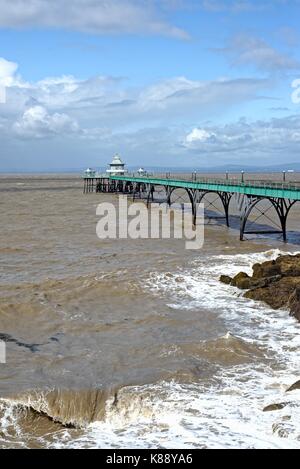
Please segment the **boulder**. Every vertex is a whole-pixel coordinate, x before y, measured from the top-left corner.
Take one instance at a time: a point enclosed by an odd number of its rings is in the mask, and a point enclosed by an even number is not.
[[[295,255],[297,256],[280,256],[277,261],[277,263],[280,267],[281,275],[287,277],[300,277],[300,255]]]
[[[231,285],[232,282],[232,278],[231,277],[226,275],[222,275],[220,278],[220,282],[225,283],[223,284]]]
[[[287,392],[291,392],[297,390],[299,390],[300,388],[300,380],[299,380],[291,386],[285,391]]]
[[[276,276],[281,275],[281,266],[275,261],[268,261],[261,264],[255,264],[253,267],[253,278],[258,279],[269,277],[273,277]]]
[[[278,309],[288,307],[289,301],[297,286],[300,285],[300,278],[282,278],[278,281],[274,281],[264,287],[255,288],[246,293],[244,297],[251,299],[264,302],[274,309]]]
[[[295,317],[299,322],[300,320],[300,286],[297,286],[293,293],[291,295],[289,299],[289,307],[291,316]]]
[[[261,264],[257,263],[258,264],[254,264],[252,268],[253,270],[253,278],[254,278],[258,279],[263,277],[263,270]]]
[[[246,289],[250,288],[250,285],[251,277],[249,277],[249,275],[243,272],[241,272],[238,274],[232,279],[231,284],[231,285],[242,289]],[[245,286],[246,285],[248,286]]]
[[[268,406],[263,409],[263,412],[269,412],[281,410],[286,407],[286,406],[290,404],[289,402],[284,402],[286,403],[282,403],[272,404]]]

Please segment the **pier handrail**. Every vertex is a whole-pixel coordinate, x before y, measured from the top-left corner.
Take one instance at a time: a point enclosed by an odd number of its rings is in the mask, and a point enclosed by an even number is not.
[[[230,186],[239,186],[257,188],[281,189],[294,190],[300,191],[300,181],[282,182],[278,181],[264,180],[246,179],[243,181],[237,178],[233,179],[226,179],[198,177],[194,179],[180,175],[170,175],[146,174],[141,176],[134,173],[129,173],[123,176],[105,176],[108,178],[114,180],[122,180],[130,178],[133,180],[142,180],[146,182],[145,180],[163,180],[170,181],[178,183],[183,182],[211,184],[217,185]]]
[[[96,173],[92,175],[83,174],[84,180],[93,180],[98,181],[102,180],[121,181],[156,184],[180,187],[194,189],[230,192],[261,196],[266,194],[270,197],[292,198],[295,200],[300,200],[300,182],[296,181],[274,181],[268,180],[246,179],[245,174],[241,180],[240,176],[235,178],[222,178],[204,177],[197,174],[173,174],[169,173],[159,174],[151,173],[139,174],[135,173],[126,173],[123,175],[112,175],[105,173]]]

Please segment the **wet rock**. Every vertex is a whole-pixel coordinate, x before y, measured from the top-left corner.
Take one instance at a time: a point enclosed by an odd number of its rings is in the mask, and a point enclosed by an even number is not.
[[[259,279],[249,278],[248,282],[249,286],[250,287],[246,289],[261,289],[267,287],[272,284],[277,282],[282,279],[280,275],[276,275],[276,276],[267,277]]]
[[[247,298],[264,302],[274,309],[284,308],[289,309],[291,315],[300,321],[300,255],[287,255],[285,256],[279,256],[275,261],[268,261],[261,264],[255,264],[253,267],[253,273],[252,277],[243,272],[235,276],[230,282],[231,285],[247,291],[244,296]],[[230,278],[226,276],[222,276],[222,281],[228,284]]]
[[[253,267],[253,278],[258,279],[277,276],[277,275],[281,275],[281,268],[279,264],[276,264],[276,261],[267,261],[267,262],[260,264],[255,264]]]
[[[232,282],[232,278],[231,277],[226,275],[222,275],[220,278],[220,282],[225,283],[223,284],[231,285]]]
[[[300,255],[294,255],[296,256],[289,255],[287,256],[281,256],[277,259],[277,263],[280,267],[282,276],[291,277],[300,277]]]
[[[299,390],[300,388],[300,380],[299,380],[290,387],[285,391],[287,392],[291,392],[295,390]]]
[[[282,278],[267,285],[263,287],[254,288],[254,289],[246,293],[245,297],[255,300],[264,302],[274,309],[287,308],[287,310],[290,306],[290,299],[299,285],[300,288],[300,278],[294,277],[288,278]],[[293,308],[296,310],[298,302],[297,304],[296,300],[293,304]]]
[[[263,277],[263,272],[262,265],[257,263],[258,264],[254,264],[252,268],[253,270],[253,277],[254,279],[258,279]]]
[[[233,278],[224,274],[220,277],[220,281],[225,284],[230,285],[237,287],[241,289],[246,289],[248,290],[258,288],[263,288],[275,282],[279,281],[282,277],[279,275],[270,277],[262,278],[256,278],[248,276],[247,274],[242,272]]]
[[[238,274],[232,279],[231,284],[231,285],[242,289],[246,289],[250,287],[245,287],[246,283],[247,285],[251,283],[250,282],[251,279],[248,274],[244,273],[245,272],[241,272]]]
[[[268,406],[263,409],[263,412],[271,412],[281,410],[287,406],[288,404],[289,406],[289,402],[284,402],[286,403],[282,403],[272,404]]]
[[[289,299],[289,306],[291,315],[297,319],[299,322],[300,320],[300,286],[297,286],[294,291],[291,295]]]

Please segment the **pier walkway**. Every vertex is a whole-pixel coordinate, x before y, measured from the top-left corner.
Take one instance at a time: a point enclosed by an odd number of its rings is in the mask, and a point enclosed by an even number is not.
[[[220,198],[228,227],[230,225],[229,212],[231,200],[235,198],[240,214],[240,239],[243,240],[246,234],[282,234],[284,241],[287,241],[287,221],[290,210],[300,199],[300,183],[295,182],[291,183],[256,180],[218,179],[200,177],[195,174],[189,176],[153,175],[144,175],[140,176],[127,174],[118,176],[102,174],[91,177],[84,176],[84,192],[117,192],[130,194],[134,197],[144,194],[148,204],[154,200],[154,194],[159,189],[164,191],[166,202],[171,206],[171,197],[173,192],[178,189],[186,190],[192,209],[194,225],[197,221],[197,208],[207,194],[214,193]],[[246,229],[248,220],[253,210],[263,200],[268,200],[278,215],[280,230],[249,231]]]

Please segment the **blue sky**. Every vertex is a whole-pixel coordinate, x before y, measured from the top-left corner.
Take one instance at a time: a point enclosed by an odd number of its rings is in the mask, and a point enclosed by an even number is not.
[[[119,152],[129,165],[184,167],[207,167],[230,164],[267,165],[300,161],[300,32],[297,20],[300,16],[300,0],[72,0],[0,0],[0,171],[19,170],[55,170],[90,166],[104,167],[114,153]]]

